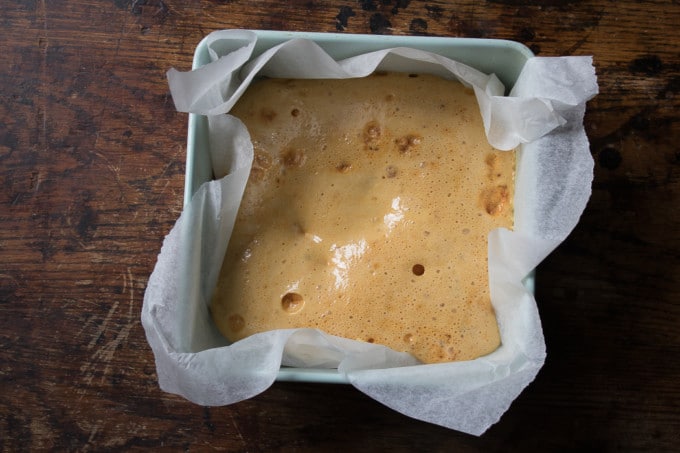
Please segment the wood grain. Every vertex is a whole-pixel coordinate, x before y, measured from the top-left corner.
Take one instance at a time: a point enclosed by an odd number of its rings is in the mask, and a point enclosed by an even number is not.
[[[237,451],[317,451],[349,449],[360,451],[531,451],[535,450],[672,451],[680,449],[680,183],[679,120],[680,59],[677,28],[680,6],[676,1],[414,1],[406,0],[172,1],[168,0],[0,1],[0,300],[0,451],[214,450]],[[158,390],[153,357],[139,321],[143,292],[163,240],[181,211],[185,164],[186,116],[175,111],[164,76],[167,68],[189,69],[195,45],[210,31],[225,28],[501,38],[521,41],[540,56],[593,55],[602,93],[587,105],[586,126],[596,164],[592,199],[574,233],[539,268],[537,294],[548,350],[548,361],[535,382],[518,398],[500,422],[479,438],[405,418],[346,386],[279,383],[253,399],[226,407],[204,408]]]

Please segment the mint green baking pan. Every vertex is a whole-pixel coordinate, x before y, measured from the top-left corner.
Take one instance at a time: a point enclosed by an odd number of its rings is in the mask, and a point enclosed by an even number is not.
[[[493,73],[502,81],[508,92],[514,85],[526,61],[533,56],[531,50],[516,41],[464,38],[396,36],[268,31],[252,30],[258,38],[253,54],[253,59],[268,49],[291,39],[300,38],[312,40],[327,52],[332,58],[341,59],[369,52],[394,47],[410,47],[435,53],[464,63],[488,74]],[[184,208],[188,205],[192,196],[203,183],[213,179],[213,172],[208,149],[208,140],[207,117],[189,113],[188,127],[187,154],[184,199]],[[345,376],[332,369],[315,369],[282,367],[277,377],[277,381],[292,381],[326,383],[347,383]],[[211,62],[205,39],[198,44],[194,54],[192,70]],[[524,280],[527,287],[533,293],[534,285],[533,273]]]

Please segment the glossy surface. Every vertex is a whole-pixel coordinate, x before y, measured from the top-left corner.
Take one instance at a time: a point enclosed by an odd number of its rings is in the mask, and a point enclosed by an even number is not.
[[[473,359],[493,351],[501,343],[489,294],[487,271],[487,232],[500,226],[512,227],[514,153],[495,151],[487,142],[474,93],[457,82],[432,76],[394,73],[347,80],[266,80],[254,84],[231,112],[246,123],[255,147],[255,158],[212,307],[213,316],[223,333],[232,341],[263,331],[280,328],[315,327],[334,335],[386,345],[398,351],[410,352],[426,363]]]

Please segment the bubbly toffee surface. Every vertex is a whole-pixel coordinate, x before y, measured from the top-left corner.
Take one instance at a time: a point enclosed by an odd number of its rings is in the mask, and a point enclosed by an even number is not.
[[[210,310],[219,329],[232,342],[261,331],[283,328],[313,327],[334,335],[385,345],[395,350],[409,352],[424,363],[473,359],[496,350],[501,341],[489,294],[487,267],[487,235],[492,228],[513,226],[514,152],[495,151],[487,142],[475,95],[458,82],[427,75],[383,73],[360,79],[332,80],[300,80],[266,79],[253,83],[231,113],[245,122],[255,147],[254,162]]]

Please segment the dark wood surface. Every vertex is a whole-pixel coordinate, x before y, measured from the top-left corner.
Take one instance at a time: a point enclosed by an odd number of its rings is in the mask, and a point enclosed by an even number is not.
[[[136,449],[253,451],[584,451],[680,450],[680,63],[680,6],[677,1],[421,1],[397,0],[181,1],[169,0],[0,1],[0,412],[0,451],[68,450],[99,451]],[[175,111],[164,75],[168,68],[189,69],[195,44],[209,32],[223,27],[309,31],[502,38],[523,42],[540,56],[593,55],[602,94],[589,103],[585,121],[596,165],[592,199],[574,233],[538,269],[537,294],[548,350],[546,365],[496,426],[477,438],[407,418],[380,405],[349,386],[278,383],[256,398],[226,407],[204,408],[159,390],[152,355],[139,320],[143,294],[162,242],[182,209],[187,116]]]

